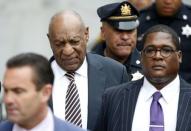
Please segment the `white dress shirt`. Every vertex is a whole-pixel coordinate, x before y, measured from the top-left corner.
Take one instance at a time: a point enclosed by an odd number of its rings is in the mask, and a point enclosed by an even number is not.
[[[18,124],[14,124],[13,126],[13,130],[11,131],[54,131],[54,122],[53,115],[50,109],[48,109],[48,111],[47,115],[43,121],[42,121],[37,125],[33,128],[29,130],[30,129],[26,129],[19,126]]]
[[[55,62],[57,61],[53,61],[51,64],[55,77],[54,81],[52,99],[53,97],[53,108],[55,116],[63,120],[65,120],[65,99],[68,86],[70,82],[66,76],[65,77],[66,72]],[[74,77],[77,88],[79,93],[81,110],[82,122],[82,128],[87,129],[87,121],[88,113],[87,115],[88,107],[88,83],[87,68],[87,64],[86,57],[83,63],[79,69],[75,72],[75,76]]]
[[[175,131],[176,127],[177,115],[178,103],[179,99],[180,87],[180,80],[178,74],[177,77],[169,84],[160,90],[162,96],[159,100],[159,102],[161,105],[163,110],[164,118],[164,130],[167,131]],[[153,99],[152,96],[156,91],[158,91],[154,86],[150,84],[146,78],[144,78],[144,82],[142,87],[141,88],[137,101],[136,108],[135,106],[135,111],[132,126],[132,131],[149,131],[150,119],[150,108],[152,100]]]

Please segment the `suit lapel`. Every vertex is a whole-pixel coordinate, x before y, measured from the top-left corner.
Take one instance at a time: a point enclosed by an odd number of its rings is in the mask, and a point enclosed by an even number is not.
[[[106,84],[106,78],[105,74],[103,70],[103,65],[97,61],[93,59],[95,58],[91,58],[92,56],[91,54],[87,54],[88,72],[88,123],[87,125],[89,129],[93,129],[96,120],[99,112],[99,107],[101,107],[101,103],[102,95],[104,91],[104,88]]]
[[[132,86],[127,87],[127,91],[124,94],[124,99],[121,114],[122,112],[121,116],[122,120],[121,118],[121,123],[123,123],[121,129],[121,131],[130,131],[132,127],[132,123],[134,114],[137,101],[138,96],[143,83],[143,77],[142,79],[137,81],[137,83],[133,84],[130,85]],[[122,113],[123,111],[124,113],[124,114]]]
[[[189,121],[191,114],[191,89],[190,85],[185,82],[184,80],[180,79],[180,88],[179,103],[178,107],[177,118],[176,131],[187,131],[189,130],[187,126],[188,126],[187,123],[191,121]]]

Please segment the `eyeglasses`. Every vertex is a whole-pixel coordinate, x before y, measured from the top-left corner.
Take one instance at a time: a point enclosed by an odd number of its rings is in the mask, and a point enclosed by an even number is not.
[[[161,56],[166,58],[173,54],[175,52],[177,52],[177,50],[173,50],[171,47],[167,46],[163,47],[159,49],[156,48],[151,46],[146,47],[144,50],[143,48],[143,53],[144,53],[146,57],[150,57],[151,58],[155,56],[158,50],[159,52],[160,50],[160,54]]]

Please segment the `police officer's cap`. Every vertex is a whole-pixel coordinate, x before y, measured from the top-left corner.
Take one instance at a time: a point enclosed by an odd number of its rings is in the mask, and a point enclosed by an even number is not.
[[[139,17],[139,13],[137,9],[130,3],[126,1],[124,1],[120,3],[116,3],[108,4],[98,8],[97,11],[97,13],[103,23],[104,20],[106,22],[115,28],[121,30],[131,30],[137,28],[139,24],[138,17]]]

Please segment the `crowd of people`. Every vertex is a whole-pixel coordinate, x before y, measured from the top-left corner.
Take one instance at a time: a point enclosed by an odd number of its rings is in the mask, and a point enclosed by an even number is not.
[[[0,106],[0,131],[40,131],[44,130],[49,131],[81,131],[85,130],[96,131],[191,131],[191,64],[189,61],[191,49],[191,18],[189,14],[191,13],[191,8],[180,0],[147,0],[139,4],[135,4],[136,0],[130,0],[103,5],[96,10],[101,22],[100,33],[101,42],[95,44],[90,53],[86,50],[89,37],[89,29],[78,13],[72,10],[64,10],[53,15],[50,21],[47,35],[53,55],[49,60],[40,54],[32,53],[22,53],[12,57],[7,61],[5,74],[1,83],[3,92],[3,98],[2,102],[5,106],[6,110],[6,119],[2,119],[1,103]]]

